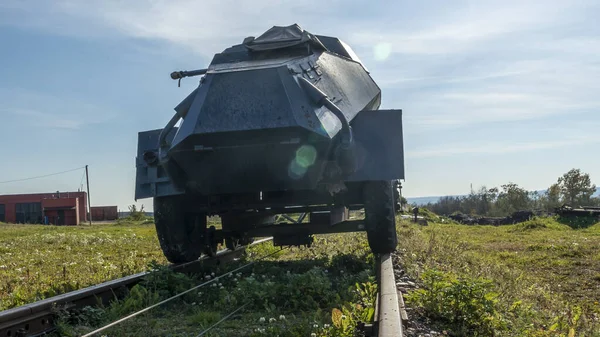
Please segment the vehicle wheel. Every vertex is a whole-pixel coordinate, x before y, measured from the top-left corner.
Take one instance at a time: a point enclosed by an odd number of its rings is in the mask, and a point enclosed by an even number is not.
[[[363,191],[363,195],[365,214],[365,222],[368,241],[372,252],[376,254],[384,254],[392,252],[396,249],[397,243],[397,237],[394,207],[395,203],[392,181],[370,181],[365,183]]]
[[[206,230],[206,215],[201,213],[186,213],[183,200],[180,196],[154,197],[154,211],[155,225],[159,242],[165,256],[170,263],[179,263],[193,261],[198,259],[202,253],[204,246],[202,233]]]

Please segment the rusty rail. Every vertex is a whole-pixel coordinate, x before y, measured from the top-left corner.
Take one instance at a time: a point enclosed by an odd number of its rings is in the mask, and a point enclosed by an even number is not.
[[[114,297],[117,292],[124,288],[129,288],[141,281],[144,277],[152,273],[152,271],[139,273],[67,293],[59,295],[11,309],[0,311],[0,336],[19,337],[38,336],[55,330],[54,317],[54,306],[72,309],[96,305],[101,301],[106,301]],[[169,266],[175,271],[188,273],[198,272],[208,267],[228,262],[239,256],[244,252],[246,247],[241,247],[233,251],[227,249],[219,251],[214,257],[204,256],[196,261]],[[271,237],[255,241],[250,246],[273,240]]]

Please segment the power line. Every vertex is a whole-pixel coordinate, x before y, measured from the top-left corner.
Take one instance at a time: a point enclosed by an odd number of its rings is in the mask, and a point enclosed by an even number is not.
[[[79,167],[74,169],[58,172],[45,175],[31,177],[20,179],[11,180],[5,181],[0,181],[0,184],[15,182],[25,181],[30,180],[47,177],[61,174],[71,172],[85,168],[85,166],[83,167]]]
[[[78,190],[82,190],[83,188],[83,181],[85,177],[85,170],[84,172],[83,170],[82,175],[80,182],[78,186]]]

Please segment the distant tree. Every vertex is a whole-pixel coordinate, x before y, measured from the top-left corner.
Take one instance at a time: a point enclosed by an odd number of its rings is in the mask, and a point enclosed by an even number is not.
[[[529,193],[524,189],[520,187],[515,183],[509,182],[510,183],[501,186],[502,190],[499,194],[497,200],[497,205],[499,209],[505,214],[509,214],[515,211],[526,209],[528,208],[530,204]]]
[[[542,195],[537,191],[531,191],[533,192],[529,192],[529,198],[531,203],[531,207],[534,209],[538,209],[541,207],[542,207],[543,200],[542,199]]]
[[[563,197],[563,201],[573,206],[580,205],[586,205],[590,203],[590,198],[596,190],[596,186],[591,183],[590,175],[586,173],[582,173],[580,169],[572,169],[559,178],[557,184]]]
[[[479,190],[480,202],[480,206],[478,209],[480,213],[484,215],[488,215],[492,209],[497,199],[499,190],[496,187],[488,189],[484,186]]]
[[[548,210],[552,210],[557,207],[560,206],[561,200],[560,201],[561,193],[561,189],[559,185],[557,184],[552,184],[547,190],[545,194],[546,199],[545,202],[545,208]]]

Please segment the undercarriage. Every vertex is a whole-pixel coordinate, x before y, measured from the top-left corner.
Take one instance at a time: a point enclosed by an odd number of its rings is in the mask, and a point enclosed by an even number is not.
[[[313,191],[261,192],[255,194],[226,195],[207,197],[190,194],[158,197],[154,198],[154,207],[156,227],[159,240],[166,257],[170,262],[177,263],[195,260],[203,254],[215,255],[219,244],[231,249],[251,243],[255,238],[273,236],[275,246],[311,246],[315,234],[358,232],[366,232],[370,248],[375,253],[388,253],[396,249],[397,241],[395,222],[395,213],[398,197],[397,181],[370,181],[348,184],[346,192],[334,196]],[[220,216],[221,227],[209,224],[207,220],[211,216]],[[350,212],[364,209],[364,218],[350,219]]]

